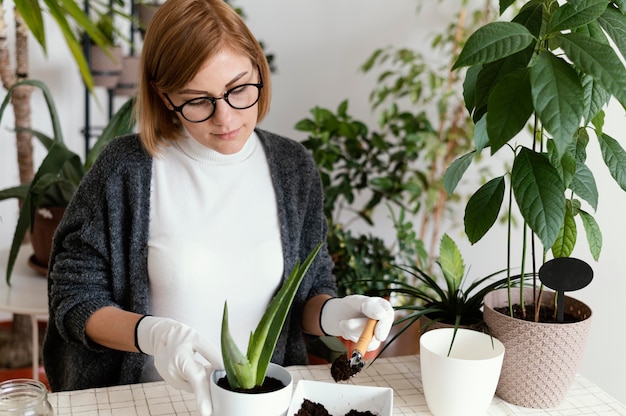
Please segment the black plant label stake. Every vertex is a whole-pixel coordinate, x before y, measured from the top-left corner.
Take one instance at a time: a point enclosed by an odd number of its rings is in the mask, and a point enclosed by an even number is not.
[[[539,274],[539,278],[543,284],[557,292],[557,318],[558,322],[564,322],[564,297],[566,291],[573,291],[581,289],[587,286],[593,278],[593,271],[587,263],[579,259],[568,257],[562,257],[549,260],[540,267]]]

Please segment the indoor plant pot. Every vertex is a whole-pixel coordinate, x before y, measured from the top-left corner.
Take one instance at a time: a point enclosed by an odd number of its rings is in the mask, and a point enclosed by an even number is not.
[[[122,96],[126,96],[130,97],[136,94],[139,76],[139,69],[140,57],[136,55],[128,55],[123,57],[122,62],[122,67],[120,75],[114,91],[115,95]]]
[[[422,335],[420,339],[420,360],[423,390],[428,406],[434,416],[480,416],[485,415],[493,398],[505,353],[505,347],[500,341],[487,334],[468,329],[436,328]],[[454,397],[451,401],[451,393]]]
[[[283,383],[283,387],[277,390],[269,392],[262,392],[253,394],[244,392],[235,391],[218,385],[219,380],[225,378],[226,373],[222,370],[214,370],[211,375],[210,380],[210,388],[214,415],[219,416],[238,416],[245,415],[268,416],[280,416],[285,415],[289,407],[293,388],[293,380],[291,374],[283,367],[273,363],[270,363],[267,370],[266,377],[274,378]]]
[[[107,52],[98,45],[92,45],[90,59],[90,67],[95,86],[101,86],[110,89],[115,88],[120,78],[122,70],[122,48],[118,46],[111,47]]]
[[[47,275],[48,262],[50,257],[53,236],[56,229],[62,218],[65,211],[65,207],[41,207],[36,210],[33,219],[31,238],[31,242],[34,253],[29,260],[29,265],[43,276]]]
[[[506,351],[496,394],[505,401],[520,406],[536,408],[550,408],[560,405],[575,377],[579,363],[582,357],[591,323],[591,310],[587,305],[571,297],[565,297],[564,309],[580,321],[569,323],[547,323],[527,321],[498,312],[495,308],[508,307],[508,296],[506,288],[486,294],[484,301],[484,319],[492,334],[505,345]],[[545,307],[552,307],[554,300],[554,292],[544,291],[540,303]],[[532,288],[525,288],[526,299],[532,299]],[[512,287],[513,299],[519,299],[519,289]]]

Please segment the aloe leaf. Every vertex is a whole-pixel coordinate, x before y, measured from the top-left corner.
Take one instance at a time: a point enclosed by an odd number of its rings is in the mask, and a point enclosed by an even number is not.
[[[556,169],[552,166],[546,157],[527,148],[522,148],[514,160],[511,176],[511,184],[517,204],[524,219],[539,238],[545,247],[552,247],[560,229],[565,215],[566,204],[564,194],[564,187]]]
[[[501,78],[492,91],[489,97],[488,103],[487,122],[487,132],[490,142],[492,155],[496,152],[513,137],[522,130],[531,115],[533,111],[533,107],[531,93],[531,86],[528,68],[523,68],[508,74]]]
[[[453,70],[461,67],[487,63],[506,57],[524,49],[532,43],[534,38],[530,32],[523,25],[512,22],[491,22],[475,31],[468,39],[457,60],[452,67]]]
[[[462,177],[471,164],[475,153],[475,150],[461,156],[452,162],[450,166],[446,170],[444,177],[444,187],[448,195],[452,195]]]
[[[252,370],[242,371],[249,367],[249,363],[247,357],[240,351],[230,333],[228,319],[228,312],[227,301],[224,305],[221,333],[221,346],[224,364],[228,381],[231,387],[236,388],[245,388],[249,389],[254,387],[254,379]]]
[[[598,137],[600,146],[602,157],[611,175],[621,188],[626,191],[626,153],[617,141],[607,134],[604,133]]]
[[[573,214],[569,208],[565,212],[564,220],[554,244],[551,246],[552,253],[554,257],[569,257],[573,251],[577,238],[577,229]]]
[[[578,69],[588,74],[598,81],[607,92],[612,95],[620,102],[623,107],[626,107],[626,79],[623,75],[626,70],[614,50],[611,46],[595,40],[587,36],[576,33],[562,34],[558,36],[559,45],[568,57]]]
[[[265,313],[251,338],[248,350],[248,358],[252,364],[256,366],[256,383],[260,385],[265,377],[266,371],[291,305],[297,291],[301,282],[321,248],[323,243],[319,243],[300,266],[298,262],[281,288],[271,301]]]
[[[602,247],[602,234],[599,226],[595,220],[590,214],[583,210],[579,210],[579,214],[582,220],[583,226],[585,230],[588,245],[591,253],[595,261],[598,261]]]
[[[545,129],[552,134],[559,154],[563,154],[567,146],[571,142],[583,116],[583,88],[576,72],[562,60],[547,52],[543,52],[538,57],[535,63],[530,70],[530,75],[532,98],[535,110]]]
[[[566,30],[571,30],[585,25],[594,21],[603,14],[607,7],[607,1],[589,0],[580,0],[576,2],[569,2],[564,4],[555,11],[549,18],[546,31],[550,33]]]
[[[496,220],[502,204],[504,196],[505,186],[504,177],[500,176],[492,179],[488,182],[480,187],[470,198],[466,206],[464,220],[465,232],[468,237],[469,241],[473,244],[481,239],[490,228],[492,227]]]

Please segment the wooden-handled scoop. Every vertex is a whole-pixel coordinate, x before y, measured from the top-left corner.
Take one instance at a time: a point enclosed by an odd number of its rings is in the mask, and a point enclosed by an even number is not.
[[[369,319],[366,324],[355,346],[352,351],[349,359],[347,354],[343,354],[334,360],[331,367],[331,374],[334,380],[337,381],[346,380],[360,372],[365,365],[363,357],[374,335],[374,330],[378,321],[374,319]]]

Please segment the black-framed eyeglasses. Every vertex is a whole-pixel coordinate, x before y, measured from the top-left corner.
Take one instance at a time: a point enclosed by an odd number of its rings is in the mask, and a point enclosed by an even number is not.
[[[207,96],[194,98],[183,102],[179,107],[174,104],[166,93],[163,94],[172,106],[174,111],[178,112],[188,121],[194,123],[199,123],[208,120],[214,115],[216,108],[216,101],[222,99],[231,107],[238,110],[243,110],[251,107],[257,103],[260,97],[260,92],[263,87],[263,81],[259,69],[259,83],[248,83],[239,85],[232,88],[227,91],[220,97],[211,97]]]

